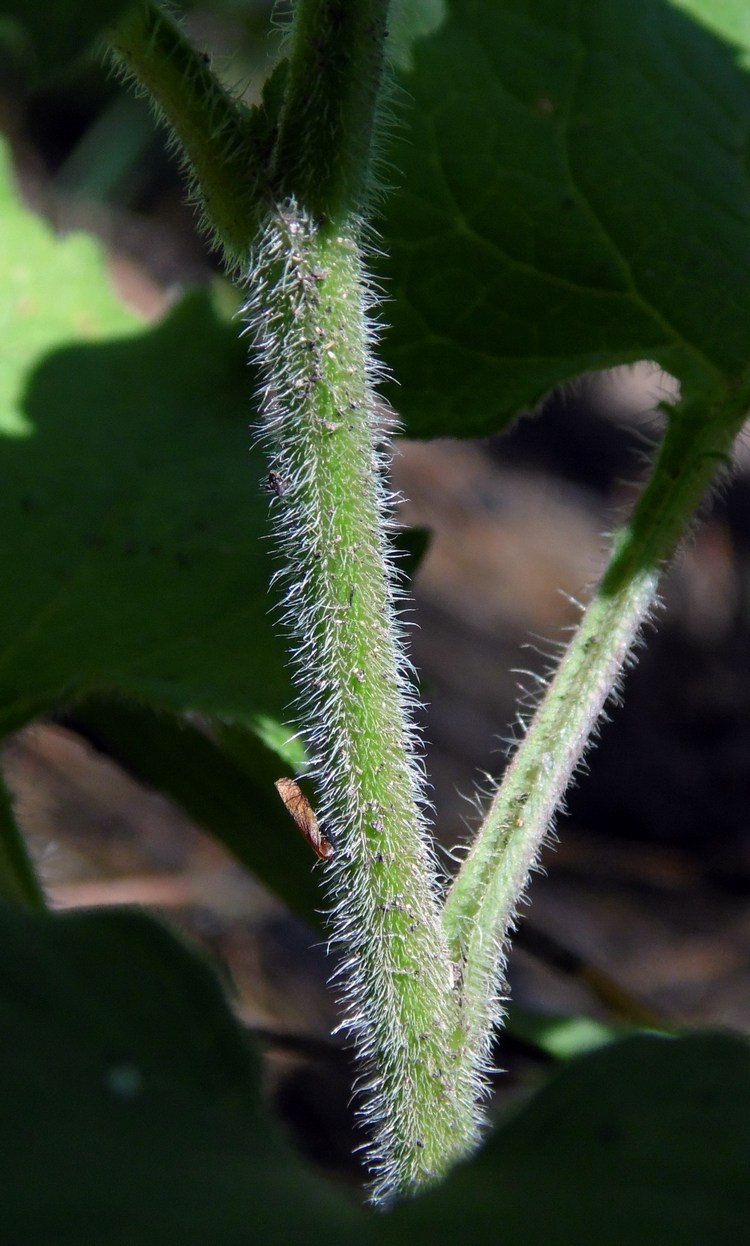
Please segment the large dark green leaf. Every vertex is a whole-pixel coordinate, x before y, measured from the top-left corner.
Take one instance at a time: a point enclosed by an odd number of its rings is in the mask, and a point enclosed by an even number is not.
[[[716,1035],[698,1035],[680,1039],[641,1037],[630,1039],[570,1063],[493,1138],[475,1161],[456,1171],[440,1190],[396,1211],[379,1240],[382,1245],[434,1246],[465,1241],[478,1246],[628,1246],[729,1246],[746,1240],[750,1209],[750,1049],[746,1040]]]
[[[736,51],[662,0],[495,0],[449,0],[443,25],[413,48],[414,70],[405,76],[407,123],[391,157],[400,173],[398,192],[389,197],[384,232],[391,253],[388,358],[401,385],[395,398],[410,434],[488,434],[555,385],[584,371],[651,357],[695,390],[711,389],[717,376],[736,374],[750,360],[750,194],[746,177],[750,82],[738,64]]]
[[[3,1156],[0,1201],[4,1241],[42,1246],[208,1246],[249,1246],[254,1243],[366,1241],[367,1221],[346,1198],[307,1171],[281,1139],[261,1100],[256,1063],[227,1007],[212,973],[154,921],[133,912],[30,917],[0,909],[0,1139]]]
[[[63,700],[104,688],[180,710],[190,708],[251,722],[258,713],[282,716],[289,697],[282,650],[269,617],[269,566],[262,461],[249,453],[253,382],[235,326],[220,321],[203,293],[187,298],[154,330],[143,331],[110,293],[98,247],[80,236],[55,241],[42,223],[21,210],[5,188],[0,256],[4,324],[0,370],[0,522],[3,534],[0,575],[6,590],[0,625],[0,726],[11,727]]]
[[[256,1066],[209,970],[158,925],[141,915],[121,913],[26,916],[0,909],[0,1134],[4,1159],[0,1201],[8,1241],[119,1246],[155,1241],[161,1246],[290,1242],[408,1242],[415,1246],[448,1246],[461,1239],[507,1246],[584,1246],[636,1246],[645,1241],[684,1246],[740,1242],[750,1210],[750,1050],[746,1041],[708,1034],[679,1040],[633,1038],[569,1064],[439,1190],[374,1221],[305,1169],[283,1144],[259,1099]]]

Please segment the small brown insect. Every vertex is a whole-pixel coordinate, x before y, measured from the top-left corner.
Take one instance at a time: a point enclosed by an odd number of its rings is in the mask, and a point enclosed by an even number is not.
[[[318,857],[322,860],[330,860],[334,851],[333,845],[320,828],[317,818],[307,798],[292,778],[281,778],[275,782],[275,786],[283,802],[298,828]]]
[[[284,478],[280,473],[272,470],[268,474],[265,487],[279,498],[283,498],[289,486],[289,481]]]

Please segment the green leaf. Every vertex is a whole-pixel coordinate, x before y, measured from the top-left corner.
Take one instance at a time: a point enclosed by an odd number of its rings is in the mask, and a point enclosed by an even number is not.
[[[741,62],[745,68],[750,67],[750,10],[744,0],[671,0],[675,7],[682,10],[731,43],[742,49]]]
[[[249,453],[253,382],[235,326],[220,322],[206,293],[189,296],[156,328],[145,332],[109,291],[99,247],[80,235],[55,241],[46,226],[22,210],[6,187],[0,193],[4,225],[0,242],[2,358],[0,365],[0,521],[3,533],[0,573],[6,592],[0,624],[0,732],[92,691],[109,690],[177,710],[193,709],[249,723],[260,713],[282,719],[290,697],[282,650],[269,619],[271,566],[263,535],[268,504],[261,456]]]
[[[366,1241],[367,1221],[352,1203],[307,1171],[283,1142],[261,1101],[257,1066],[210,970],[156,923],[142,914],[115,912],[28,917],[0,908],[0,1141],[3,1157],[1,1206],[5,1240],[71,1246],[128,1246],[153,1242],[163,1246],[246,1246],[251,1243]]]
[[[745,1241],[750,1213],[750,1046],[745,1039],[707,1034],[678,1039],[638,1037],[599,1050],[569,1064],[506,1125],[497,1132],[474,1162],[456,1171],[438,1191],[394,1212],[378,1241],[380,1246],[429,1246],[464,1241],[476,1246],[584,1246],[636,1246],[657,1241],[660,1246],[702,1246]]]
[[[445,18],[445,0],[391,0],[389,15],[389,31],[388,50],[390,59],[393,64],[407,70],[412,67],[411,50],[415,41],[437,28]]]
[[[128,4],[123,0],[55,0],[52,4],[31,0],[3,0],[0,16],[0,41],[13,36],[12,48],[17,46],[15,36],[19,30],[24,41],[26,54],[39,77],[64,72],[68,62],[85,53],[103,30]],[[10,18],[16,30],[4,31],[3,24]]]
[[[611,1043],[628,1035],[638,1032],[638,1027],[612,1024],[584,1015],[556,1015],[525,1008],[512,1004],[507,1009],[506,1030],[516,1038],[524,1040],[556,1060],[567,1060]]]
[[[451,0],[443,26],[413,47],[414,71],[401,76],[407,100],[404,133],[389,155],[399,172],[399,190],[389,198],[383,232],[390,252],[387,358],[401,385],[395,398],[409,435],[488,434],[537,401],[553,386],[583,372],[650,357],[697,393],[709,392],[720,376],[737,374],[750,357],[750,201],[746,173],[750,86],[733,50],[663,0],[604,0],[584,6],[572,0]]]

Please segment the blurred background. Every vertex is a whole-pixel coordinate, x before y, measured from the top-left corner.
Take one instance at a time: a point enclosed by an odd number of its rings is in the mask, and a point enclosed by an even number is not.
[[[687,547],[663,582],[663,604],[600,734],[534,879],[510,967],[510,989],[515,1005],[611,1020],[750,1028],[750,450],[741,438],[734,473],[708,503]],[[662,425],[658,405],[671,393],[671,380],[647,364],[582,379],[518,420],[511,432],[488,442],[397,442],[393,468],[402,522],[430,530],[430,544],[415,579],[410,638],[425,701],[424,736],[444,869],[477,820],[476,795],[504,766],[520,700],[554,657],[603,565],[608,535],[631,503]],[[347,1068],[329,1037],[336,1018],[323,945],[164,797],[141,786],[64,721],[37,725],[13,739],[3,759],[20,815],[56,905],[139,903],[161,911],[210,951],[232,988],[240,1015],[267,1043],[270,1085],[293,1130],[318,1160],[346,1167],[350,1150]],[[183,201],[180,178],[146,105],[91,60],[37,93],[23,91],[10,63],[0,67],[0,127],[10,142],[23,195],[61,234],[82,228],[102,240],[120,297],[147,319],[157,319],[190,285],[224,282]],[[254,100],[277,52],[278,40],[266,2],[228,1],[190,14],[189,31],[229,86]],[[522,1085],[532,1054],[513,1036],[499,1045],[498,1062],[515,1073],[507,1087]]]

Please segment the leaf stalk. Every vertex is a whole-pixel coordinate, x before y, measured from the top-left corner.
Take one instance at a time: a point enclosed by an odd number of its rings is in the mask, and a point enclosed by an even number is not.
[[[628,524],[617,535],[609,566],[519,745],[468,854],[445,900],[443,923],[451,955],[464,966],[462,987],[464,1035],[463,1058],[486,1068],[493,1024],[501,1018],[500,997],[509,938],[519,903],[564,794],[596,730],[607,700],[615,692],[639,632],[655,605],[659,576],[664,562],[672,556],[719,465],[725,462],[746,412],[750,394],[746,377],[738,386],[719,386],[711,403],[702,398],[681,403],[670,411],[668,428],[651,477]]]

